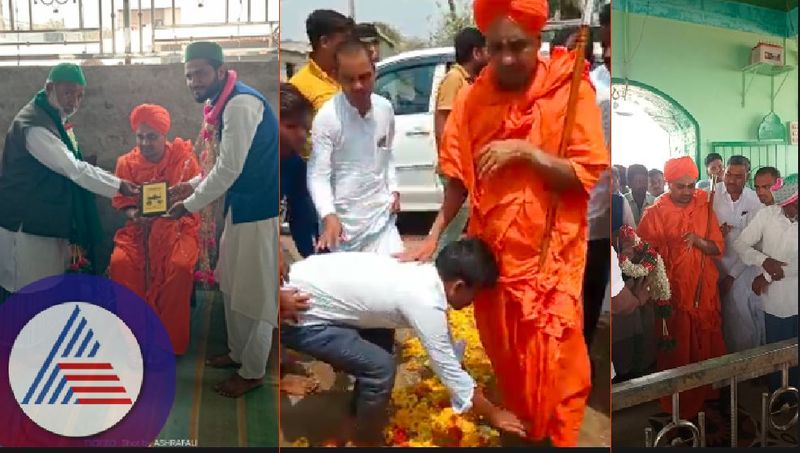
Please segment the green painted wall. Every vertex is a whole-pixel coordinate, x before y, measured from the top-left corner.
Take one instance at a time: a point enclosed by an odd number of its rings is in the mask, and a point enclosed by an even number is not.
[[[710,152],[710,142],[755,140],[759,122],[770,110],[770,81],[768,77],[756,76],[748,91],[745,109],[741,105],[742,82],[740,69],[749,63],[750,49],[761,40],[784,45],[784,40],[780,38],[641,15],[625,13],[615,9],[612,13],[612,75],[616,78],[626,77],[652,86],[670,95],[693,115],[700,125],[701,155]],[[784,122],[797,120],[798,96],[796,68],[788,77],[775,102],[775,111]],[[786,42],[786,64],[797,66],[797,40],[789,38]],[[789,171],[797,171],[797,145],[789,148],[790,158]],[[784,76],[775,78],[776,88]]]

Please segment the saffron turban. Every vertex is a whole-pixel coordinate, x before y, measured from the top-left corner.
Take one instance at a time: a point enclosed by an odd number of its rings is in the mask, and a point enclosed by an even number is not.
[[[772,191],[775,203],[782,207],[792,203],[798,200],[798,176],[796,173],[788,176],[779,182],[781,184],[777,187],[773,187]]]
[[[481,32],[485,34],[490,25],[497,19],[501,17],[508,17],[530,34],[536,34],[541,31],[548,19],[548,0],[475,0],[473,4],[474,16],[477,26]]]
[[[169,113],[165,108],[159,105],[151,104],[141,104],[133,109],[130,116],[130,123],[134,132],[140,124],[146,124],[163,135],[166,135],[170,127],[171,122]]]
[[[671,159],[666,162],[664,169],[664,179],[668,182],[672,182],[683,177],[688,176],[695,180],[697,180],[699,176],[699,172],[693,160],[687,156]]]

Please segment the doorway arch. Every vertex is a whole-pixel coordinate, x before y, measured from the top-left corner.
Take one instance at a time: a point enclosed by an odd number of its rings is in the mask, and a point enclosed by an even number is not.
[[[621,115],[639,115],[644,114],[664,131],[666,158],[670,158],[688,155],[695,161],[702,173],[702,163],[700,145],[700,130],[698,122],[683,106],[670,96],[654,87],[640,82],[618,78],[612,78],[611,90],[612,112],[616,120]],[[615,130],[612,119],[612,138]]]

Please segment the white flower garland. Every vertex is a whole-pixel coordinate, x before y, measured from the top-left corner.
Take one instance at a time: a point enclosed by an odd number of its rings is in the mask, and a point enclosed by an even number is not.
[[[657,261],[654,268],[655,274],[650,283],[649,290],[650,298],[657,301],[669,300],[671,296],[670,284],[666,274],[664,262],[660,255],[657,255]],[[620,266],[624,275],[637,279],[646,277],[651,273],[643,264],[635,264],[629,259],[622,259]]]

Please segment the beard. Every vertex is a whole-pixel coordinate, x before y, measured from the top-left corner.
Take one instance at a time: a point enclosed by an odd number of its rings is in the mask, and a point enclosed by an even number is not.
[[[51,106],[58,110],[61,115],[65,119],[69,118],[75,113],[75,109],[69,112],[65,111],[63,107],[60,104],[58,100],[56,95],[55,90],[47,93],[47,99]]]
[[[215,76],[215,81],[207,90],[200,94],[195,96],[195,100],[199,103],[203,103],[207,100],[211,99],[217,95],[222,89],[224,85],[224,80],[219,78]]]

